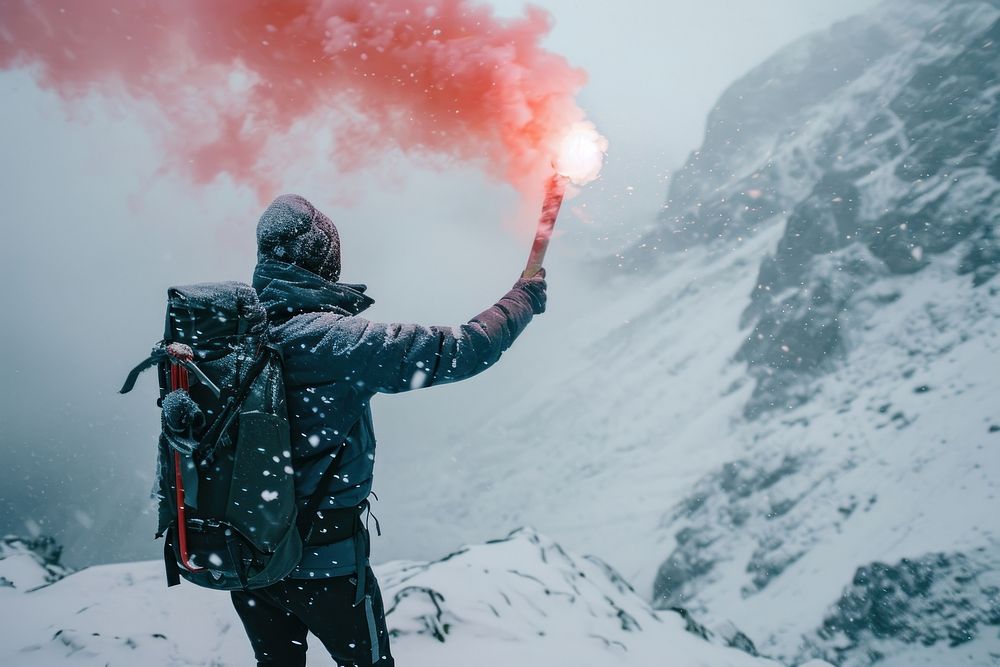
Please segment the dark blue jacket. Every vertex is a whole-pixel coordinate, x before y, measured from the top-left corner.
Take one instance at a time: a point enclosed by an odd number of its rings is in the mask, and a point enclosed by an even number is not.
[[[360,316],[374,301],[364,294],[365,286],[330,282],[296,265],[267,261],[257,265],[252,283],[268,313],[272,340],[283,352],[297,501],[301,509],[313,494],[323,494],[319,508],[345,508],[359,505],[371,492],[376,443],[369,402],[376,393],[394,393],[467,379],[493,365],[545,304],[545,283],[543,279],[521,280],[493,306],[458,327],[375,323]],[[354,571],[355,564],[350,545],[334,544],[319,548],[307,548],[302,564],[292,576],[336,576]],[[316,487],[330,465],[338,467],[323,489]]]

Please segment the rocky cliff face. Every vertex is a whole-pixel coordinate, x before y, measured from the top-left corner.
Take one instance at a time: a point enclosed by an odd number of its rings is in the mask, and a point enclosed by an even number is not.
[[[812,595],[830,595],[833,589],[807,576],[844,568],[821,562],[835,554],[857,569],[824,617],[805,624],[790,620],[803,641],[776,640],[772,648],[782,655],[821,655],[842,664],[952,664],[943,647],[956,648],[975,665],[998,659],[996,534],[981,507],[996,507],[996,484],[979,476],[997,457],[997,416],[987,397],[996,387],[1000,245],[1000,2],[960,0],[948,3],[892,3],[783,50],[728,90],[710,119],[706,140],[675,179],[663,217],[636,255],[638,262],[661,263],[648,248],[738,247],[764,232],[778,239],[761,261],[739,323],[746,336],[733,355],[755,383],[742,410],[754,440],[742,455],[705,474],[662,523],[674,532],[674,548],[657,572],[653,595],[662,605],[687,604],[710,612],[774,608],[792,580]],[[903,556],[895,560],[866,562],[863,554]],[[847,546],[846,534],[881,544]],[[936,530],[959,540],[959,550]]]
[[[859,568],[852,581],[824,619],[822,626],[807,643],[812,651],[825,654],[837,664],[847,667],[877,663],[899,651],[899,645],[922,647],[941,645],[956,647],[970,644],[997,635],[1000,624],[1000,578],[995,559],[982,548],[967,553],[933,553],[891,564],[877,562]],[[991,650],[981,650],[982,665],[996,661],[999,656]]]
[[[750,330],[735,358],[746,363],[757,387],[745,411],[752,417],[765,410],[792,407],[809,398],[803,379],[829,370],[842,359],[850,343],[851,327],[880,304],[868,288],[888,276],[919,272],[936,256],[954,250],[960,259],[955,269],[979,287],[1000,270],[1000,243],[996,231],[1000,216],[1000,141],[997,130],[1000,109],[1000,4],[989,0],[958,0],[951,2],[889,2],[871,14],[858,17],[788,47],[733,85],[722,97],[709,119],[705,142],[675,177],[659,227],[650,233],[632,257],[650,263],[649,248],[719,242],[738,244],[769,224],[784,224],[784,232],[773,252],[761,263],[755,287],[740,324]]]

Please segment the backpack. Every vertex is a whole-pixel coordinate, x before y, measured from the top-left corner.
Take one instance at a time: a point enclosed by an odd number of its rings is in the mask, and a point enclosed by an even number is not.
[[[300,562],[303,544],[297,517],[289,431],[280,351],[268,342],[267,315],[252,287],[236,281],[173,287],[168,290],[165,333],[149,357],[131,371],[120,393],[130,392],[141,372],[156,365],[158,370],[162,427],[158,447],[158,475],[154,493],[159,499],[159,522],[156,537],[164,536],[164,557],[169,587],[178,584],[180,576],[197,585],[220,590],[261,588],[284,578]]]

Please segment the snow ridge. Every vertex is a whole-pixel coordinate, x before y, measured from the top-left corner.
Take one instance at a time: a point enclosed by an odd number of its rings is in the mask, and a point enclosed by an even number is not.
[[[519,529],[503,539],[464,548],[433,562],[393,562],[375,568],[383,591],[395,658],[402,664],[448,666],[468,665],[472,656],[483,667],[517,664],[627,665],[658,666],[665,660],[680,667],[778,667],[775,663],[723,645],[725,640],[689,632],[690,623],[677,613],[653,611],[610,566],[594,558],[574,556],[531,529]],[[0,663],[16,666],[63,664],[91,665],[221,666],[251,664],[249,644],[226,594],[189,585],[167,590],[161,562],[142,562],[90,567],[28,592],[0,591],[0,605],[6,621],[0,627]],[[333,664],[315,639],[309,664]],[[39,572],[45,572],[45,563],[35,560]],[[5,569],[14,553],[0,561]]]
[[[11,588],[20,591],[31,591],[57,581],[72,571],[61,564],[62,547],[50,536],[41,535],[30,538],[8,535],[0,539],[0,588]]]

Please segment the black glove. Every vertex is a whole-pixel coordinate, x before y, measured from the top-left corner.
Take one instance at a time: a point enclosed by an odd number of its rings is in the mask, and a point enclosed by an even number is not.
[[[532,311],[535,315],[541,314],[545,312],[547,296],[546,294],[547,284],[545,279],[546,273],[544,268],[530,278],[522,278],[517,281],[514,286],[517,289],[521,289],[528,296],[531,303]]]

